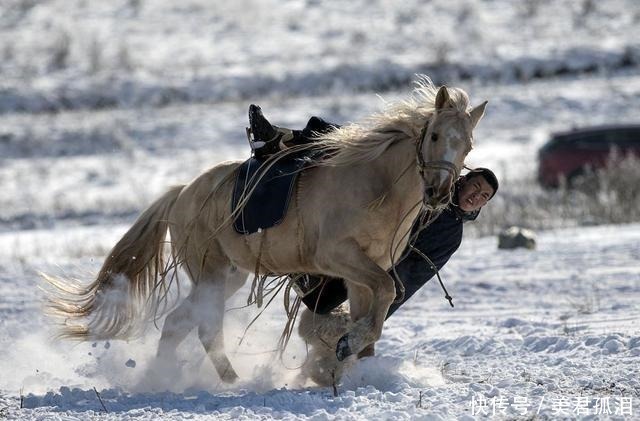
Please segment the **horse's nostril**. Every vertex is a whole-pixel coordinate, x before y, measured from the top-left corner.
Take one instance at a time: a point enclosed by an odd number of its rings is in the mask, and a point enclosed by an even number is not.
[[[425,194],[430,197],[433,197],[435,193],[435,189],[432,187],[427,187],[425,190]]]

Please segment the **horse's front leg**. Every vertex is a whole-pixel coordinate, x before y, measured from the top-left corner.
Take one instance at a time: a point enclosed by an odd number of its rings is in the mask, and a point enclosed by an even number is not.
[[[371,289],[349,282],[347,284],[348,289],[349,309],[351,320],[359,320],[367,315],[372,299]],[[375,355],[374,346],[375,342],[372,342],[364,347],[358,354],[358,359]]]
[[[343,278],[347,283],[347,288],[351,283],[356,288],[349,288],[354,292],[361,292],[356,295],[350,292],[350,304],[355,308],[352,312],[354,326],[338,342],[336,349],[336,357],[341,361],[350,355],[359,352],[366,346],[378,340],[382,333],[383,324],[388,310],[396,295],[394,282],[387,272],[382,269],[366,255],[355,240],[343,241],[337,246],[333,245],[323,260],[325,264],[324,273]],[[327,247],[320,250],[329,250]]]

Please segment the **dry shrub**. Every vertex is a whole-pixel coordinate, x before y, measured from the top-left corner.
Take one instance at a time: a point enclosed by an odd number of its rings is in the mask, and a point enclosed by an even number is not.
[[[534,230],[604,224],[615,224],[640,222],[640,159],[632,155],[624,157],[614,151],[609,158],[607,166],[601,169],[586,172],[578,179],[562,183],[559,189],[543,189],[533,177],[516,180],[505,180],[501,185],[499,193],[482,211],[476,222],[466,225],[465,230],[472,235],[492,235],[511,225],[523,226]]]

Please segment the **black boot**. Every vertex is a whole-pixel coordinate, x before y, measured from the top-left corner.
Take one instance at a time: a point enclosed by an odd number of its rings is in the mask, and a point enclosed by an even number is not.
[[[271,125],[264,116],[259,106],[251,104],[249,108],[249,115],[250,131],[252,135],[254,143],[259,144],[263,143],[265,144],[254,148],[256,158],[261,159],[287,148],[285,143],[293,140],[293,133],[291,130]]]
[[[249,107],[249,119],[250,129],[253,135],[253,140],[256,142],[263,142],[268,143],[273,140],[278,136],[278,132],[269,122],[264,116],[260,107],[252,103]]]

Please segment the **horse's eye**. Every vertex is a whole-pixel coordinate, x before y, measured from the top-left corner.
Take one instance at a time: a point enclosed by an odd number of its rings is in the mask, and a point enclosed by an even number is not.
[[[438,140],[438,134],[436,133],[432,133],[431,138],[432,141],[435,142]]]

